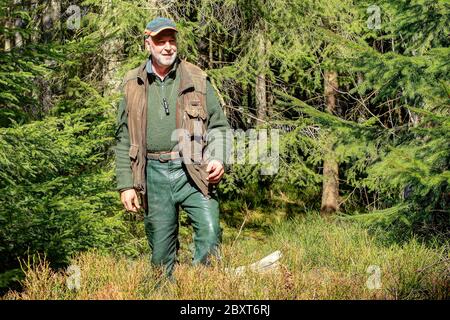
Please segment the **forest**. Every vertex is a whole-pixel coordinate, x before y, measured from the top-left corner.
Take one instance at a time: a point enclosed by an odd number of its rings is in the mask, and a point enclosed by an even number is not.
[[[446,0],[185,0],[1,0],[0,9],[0,299],[448,299],[450,295],[450,58],[450,3]],[[180,212],[180,251],[175,283],[157,286],[157,274],[150,267],[142,215],[125,211],[116,188],[115,153],[118,105],[122,96],[122,80],[127,71],[140,65],[149,55],[144,49],[144,28],[156,16],[169,17],[177,23],[178,56],[204,69],[218,93],[222,107],[233,131],[244,133],[235,144],[251,145],[249,132],[277,131],[276,172],[262,175],[264,164],[245,161],[230,164],[218,188],[221,226],[223,230],[222,260],[215,261],[211,267],[191,266],[192,228],[185,212]],[[247,272],[239,277],[226,271],[230,268],[248,265],[278,250],[283,254],[274,272]]]

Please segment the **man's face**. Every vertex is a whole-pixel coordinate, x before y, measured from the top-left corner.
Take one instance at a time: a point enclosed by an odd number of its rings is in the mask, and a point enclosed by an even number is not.
[[[172,30],[164,30],[152,37],[150,37],[145,41],[147,50],[151,53],[153,62],[161,66],[168,67],[172,65],[175,61],[177,54],[177,49],[176,32]]]

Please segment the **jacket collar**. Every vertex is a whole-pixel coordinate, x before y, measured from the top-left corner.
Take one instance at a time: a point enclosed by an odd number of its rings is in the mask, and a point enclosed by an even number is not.
[[[146,69],[147,60],[146,60],[139,66],[137,74],[138,82],[140,82],[140,84],[144,84],[147,78],[147,74]]]
[[[177,57],[176,65],[177,63],[176,68],[180,68],[180,85],[178,91],[178,95],[180,95],[184,92],[188,90],[188,89],[195,88],[194,83],[191,76],[186,68],[185,61],[178,58]],[[137,75],[138,81],[142,84],[144,84],[147,78],[147,65],[148,59],[147,59],[139,66]]]
[[[181,60],[179,64],[180,72],[180,84],[178,92],[178,95],[180,95],[184,92],[191,88],[195,88],[194,83],[190,74],[186,68],[185,60]]]

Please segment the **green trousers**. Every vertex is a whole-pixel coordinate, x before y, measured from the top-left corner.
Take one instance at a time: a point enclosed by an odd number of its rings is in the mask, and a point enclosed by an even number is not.
[[[144,220],[146,233],[152,253],[151,261],[153,265],[164,267],[167,275],[172,276],[178,248],[179,207],[186,211],[193,225],[195,251],[192,264],[208,263],[210,255],[216,255],[221,236],[221,231],[219,223],[219,207],[217,199],[214,195],[209,198],[204,196],[195,186],[193,181],[189,178],[180,160],[161,162],[157,160],[148,160],[146,169],[147,179],[147,195],[148,209],[145,215]]]

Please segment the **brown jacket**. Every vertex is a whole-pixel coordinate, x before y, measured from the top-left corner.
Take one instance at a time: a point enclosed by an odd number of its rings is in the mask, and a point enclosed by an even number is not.
[[[182,157],[189,175],[200,190],[205,196],[209,196],[209,185],[207,180],[206,163],[203,159],[203,154],[206,144],[207,111],[206,106],[206,73],[196,66],[182,59],[177,66],[180,70],[180,83],[176,105],[176,126],[178,134],[178,149]],[[138,67],[128,72],[124,79],[124,90],[128,113],[128,127],[130,138],[130,148],[129,153],[133,178],[133,186],[141,194],[146,194],[146,179],[145,175],[147,144],[147,100],[148,80],[145,61]]]

